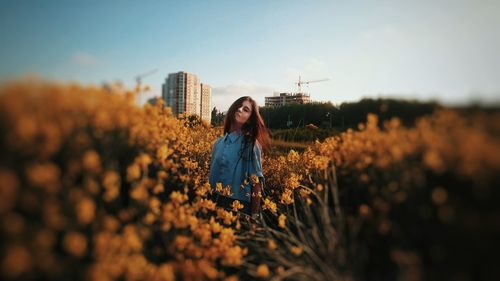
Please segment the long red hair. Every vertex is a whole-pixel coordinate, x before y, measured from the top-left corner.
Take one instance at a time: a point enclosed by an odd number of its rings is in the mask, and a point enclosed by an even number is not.
[[[230,107],[225,117],[224,126],[224,134],[229,133],[235,118],[236,111],[240,108],[245,100],[250,101],[252,108],[252,112],[247,123],[242,126],[242,131],[246,137],[250,138],[254,146],[256,141],[264,148],[268,147],[270,143],[269,131],[264,122],[260,114],[258,105],[250,96],[244,96],[237,99]]]

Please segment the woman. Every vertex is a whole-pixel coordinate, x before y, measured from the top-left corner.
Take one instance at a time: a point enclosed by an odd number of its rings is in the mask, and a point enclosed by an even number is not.
[[[263,177],[261,161],[261,155],[262,147],[268,146],[269,140],[269,134],[261,116],[256,102],[247,95],[236,100],[230,107],[227,113],[224,124],[224,136],[218,139],[213,146],[210,171],[209,181],[213,191],[213,199],[220,207],[230,208],[236,199],[244,206],[242,210],[245,213],[250,214],[254,217],[258,217],[260,213],[260,200],[262,189]],[[223,187],[229,186],[231,190],[231,195],[227,196],[222,195],[217,189],[217,182]],[[259,180],[251,180],[251,178],[256,179],[258,176]]]

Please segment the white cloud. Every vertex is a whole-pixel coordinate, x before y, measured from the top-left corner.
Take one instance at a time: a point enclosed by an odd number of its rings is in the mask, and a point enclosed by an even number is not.
[[[73,64],[77,64],[76,65],[85,67],[90,66],[95,66],[100,64],[101,63],[99,59],[98,59],[94,56],[88,53],[84,52],[76,52],[73,56],[71,60]]]
[[[399,35],[399,31],[395,28],[397,27],[385,25],[387,26],[377,27],[375,27],[369,30],[362,32],[361,37],[366,40],[372,40],[376,42],[380,42],[381,41],[390,39]]]
[[[236,83],[221,87],[214,87],[212,90],[212,106],[216,106],[218,110],[227,111],[229,107],[234,101],[240,97],[245,96],[249,96],[253,98],[260,106],[264,106],[264,96],[272,96],[274,89],[270,87],[256,84],[258,83],[252,82],[238,81]]]

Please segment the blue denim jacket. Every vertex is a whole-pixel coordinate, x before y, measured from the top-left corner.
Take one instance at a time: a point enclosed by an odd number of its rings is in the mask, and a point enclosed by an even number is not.
[[[254,174],[259,177],[263,177],[261,162],[261,149],[259,144],[254,145],[252,152],[250,149],[251,144],[248,144],[248,149],[242,150],[244,143],[244,137],[242,133],[238,132],[231,132],[218,139],[213,146],[210,170],[209,182],[213,190],[219,181],[223,187],[231,186],[232,198],[249,202],[251,201],[251,184],[250,182],[242,188],[241,186],[244,180],[249,176]]]

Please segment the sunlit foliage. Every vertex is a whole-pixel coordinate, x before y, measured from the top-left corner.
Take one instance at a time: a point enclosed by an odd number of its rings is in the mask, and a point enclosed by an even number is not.
[[[365,274],[387,278],[437,279],[439,269],[467,280],[477,267],[472,265],[450,272],[454,265],[461,265],[462,251],[454,249],[455,244],[482,237],[472,233],[484,233],[488,237],[499,233],[493,226],[498,196],[497,186],[500,161],[498,115],[463,117],[452,111],[442,111],[419,120],[414,128],[404,128],[396,118],[387,122],[380,129],[376,115],[369,115],[367,124],[308,147],[302,152],[291,151],[283,155],[264,152],[263,164],[266,181],[262,198],[263,218],[257,221],[237,211],[243,206],[237,201],[228,210],[217,207],[210,199],[211,189],[207,181],[212,144],[222,131],[192,116],[174,117],[161,101],[139,108],[134,103],[135,93],[116,86],[103,88],[66,85],[37,81],[22,81],[5,84],[0,89],[0,222],[0,272],[3,280],[45,279],[54,280],[177,280],[298,279],[302,280],[365,279]],[[377,258],[385,268],[379,268],[370,262]],[[216,187],[223,193],[230,190],[220,185]],[[459,234],[449,236],[449,230]]]

